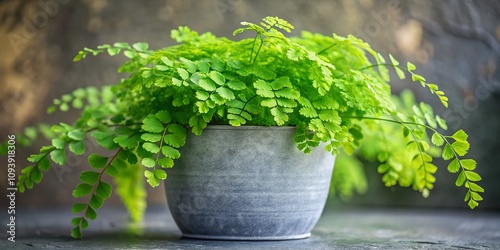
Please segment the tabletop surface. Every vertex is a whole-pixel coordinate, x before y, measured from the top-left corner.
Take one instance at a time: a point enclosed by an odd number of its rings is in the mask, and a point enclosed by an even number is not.
[[[167,208],[162,206],[148,209],[144,223],[131,226],[127,221],[127,213],[121,208],[100,208],[98,219],[90,223],[90,227],[84,232],[84,240],[75,240],[69,237],[71,213],[65,210],[18,211],[16,218],[16,233],[15,244],[9,241],[5,230],[1,230],[0,249],[171,249],[500,249],[500,213],[494,212],[455,210],[405,209],[359,208],[327,208],[308,239],[284,241],[227,241],[197,240],[182,238]],[[8,221],[3,215],[1,222],[5,226]]]

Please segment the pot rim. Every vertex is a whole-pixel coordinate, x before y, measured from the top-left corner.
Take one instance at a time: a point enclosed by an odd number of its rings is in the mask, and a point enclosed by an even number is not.
[[[297,128],[294,126],[266,126],[246,125],[239,126],[225,125],[207,125],[207,127],[203,129],[206,130],[293,130]]]

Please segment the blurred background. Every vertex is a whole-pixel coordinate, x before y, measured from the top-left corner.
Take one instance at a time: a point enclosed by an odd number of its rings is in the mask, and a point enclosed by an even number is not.
[[[500,60],[500,2],[495,0],[474,1],[470,0],[414,1],[392,0],[298,0],[293,1],[239,0],[159,0],[143,1],[121,0],[47,0],[33,1],[1,0],[0,8],[0,140],[5,140],[9,134],[22,133],[24,128],[40,122],[51,124],[61,121],[72,123],[79,112],[57,112],[49,116],[45,112],[54,99],[79,87],[115,84],[124,76],[116,73],[117,68],[126,58],[122,56],[112,57],[105,56],[91,57],[79,63],[72,63],[73,56],[84,47],[94,48],[101,44],[123,41],[130,43],[145,41],[155,50],[175,43],[169,38],[170,30],[184,24],[200,32],[210,31],[216,35],[230,37],[241,21],[257,22],[262,18],[269,15],[286,19],[296,27],[291,35],[299,35],[301,30],[342,35],[354,34],[368,42],[383,55],[392,54],[402,62],[410,61],[416,64],[417,72],[425,76],[428,82],[438,83],[450,99],[450,108],[445,110],[427,90],[414,83],[396,80],[391,83],[395,94],[406,88],[413,89],[418,101],[425,101],[433,105],[436,113],[447,119],[450,130],[464,129],[470,136],[471,147],[469,156],[478,160],[478,171],[483,177],[482,185],[486,191],[479,209],[500,209],[500,74],[498,67]],[[341,202],[334,198],[330,204],[346,206],[409,206],[467,208],[463,200],[466,190],[454,186],[456,175],[447,173],[445,163],[438,162],[437,185],[426,200],[419,193],[403,188],[385,188],[374,164],[367,163],[364,169],[368,178],[368,188],[366,193]],[[57,204],[69,207],[74,201],[71,193],[78,180],[78,171],[88,168],[86,158],[90,152],[82,156],[70,157],[65,167],[55,167],[45,174],[44,179],[35,189],[17,196],[17,207],[36,207]],[[24,159],[47,142],[41,141],[32,146],[17,150],[17,172],[27,163]],[[164,189],[148,189],[148,203],[153,204],[165,203]],[[0,179],[1,201],[5,205],[6,171],[2,170]],[[95,152],[98,148],[89,140],[87,147]],[[116,196],[106,203],[119,203]],[[2,158],[2,166],[6,166],[6,159]]]

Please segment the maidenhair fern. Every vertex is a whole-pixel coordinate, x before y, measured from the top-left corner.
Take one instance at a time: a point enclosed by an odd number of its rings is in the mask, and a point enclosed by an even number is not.
[[[79,89],[54,101],[48,113],[58,110],[67,111],[71,106],[83,110],[80,117],[73,125],[61,123],[52,127],[52,143],[27,159],[34,164],[23,169],[17,186],[22,193],[42,180],[43,172],[51,168],[50,160],[59,165],[66,165],[66,149],[78,156],[87,152],[84,140],[91,137],[102,147],[112,152],[112,157],[92,153],[87,157],[90,168],[82,172],[73,196],[87,198],[87,202],[74,204],[72,211],[80,215],[73,219],[72,237],[82,238],[82,230],[98,216],[96,212],[111,194],[113,187],[102,178],[106,175],[112,176],[117,185],[117,192],[135,220],[141,219],[145,206],[144,176],[149,186],[156,187],[167,177],[165,168],[175,167],[175,160],[181,157],[179,150],[185,144],[188,131],[200,135],[208,124],[279,126],[296,126],[295,140],[298,149],[307,154],[322,143],[331,154],[337,154],[341,148],[351,154],[364,144],[363,138],[380,132],[387,143],[392,143],[394,137],[399,149],[379,147],[375,153],[381,164],[378,169],[386,185],[412,186],[426,196],[433,187],[437,168],[432,162],[437,147],[443,147],[442,158],[451,161],[447,169],[452,173],[458,173],[457,186],[464,186],[467,190],[465,201],[474,209],[482,198],[479,193],[484,191],[477,183],[481,177],[474,171],[476,164],[474,160],[464,158],[469,148],[466,134],[461,130],[449,136],[440,132],[447,129],[445,121],[434,114],[431,107],[424,103],[409,109],[391,102],[388,68],[393,68],[400,79],[408,76],[430,90],[447,107],[448,100],[443,92],[415,72],[415,66],[409,62],[404,68],[389,54],[389,61],[376,52],[366,43],[355,37],[327,36],[305,32],[300,37],[288,38],[281,31],[290,32],[294,27],[284,20],[274,17],[266,17],[260,25],[247,22],[233,33],[254,32],[256,37],[234,41],[207,33],[201,35],[185,26],[171,32],[172,36],[179,44],[157,50],[149,50],[147,43],[102,45],[94,49],[85,48],[77,54],[73,61],[107,52],[111,57],[122,53],[129,59],[117,70],[130,75],[112,87]],[[399,136],[386,130],[392,125],[398,126]]]

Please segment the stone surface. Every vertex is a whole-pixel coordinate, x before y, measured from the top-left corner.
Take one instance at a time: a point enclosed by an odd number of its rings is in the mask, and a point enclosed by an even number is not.
[[[165,183],[168,203],[173,216],[183,235],[193,238],[259,240],[269,239],[295,239],[307,237],[319,218],[326,202],[335,158],[321,147],[315,148],[311,154],[305,154],[297,149],[294,141],[295,127],[257,127],[253,126],[235,127],[219,125],[207,126],[201,136],[189,134],[185,146],[180,149],[182,157],[176,160],[175,167],[167,170],[168,177]]]
[[[122,208],[107,207],[100,209],[98,220],[90,223],[90,228],[85,232],[84,240],[72,240],[69,235],[70,226],[69,221],[72,216],[68,209],[58,210],[18,211],[16,243],[12,243],[6,240],[5,229],[0,232],[0,249],[500,249],[500,214],[481,211],[385,209],[360,209],[330,208],[326,209],[310,238],[301,240],[256,242],[242,241],[226,241],[196,240],[181,238],[180,233],[165,206],[156,206],[148,210],[145,221],[142,225],[128,226],[126,213]],[[5,225],[6,219],[2,217],[1,224]]]

